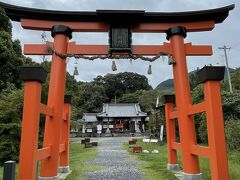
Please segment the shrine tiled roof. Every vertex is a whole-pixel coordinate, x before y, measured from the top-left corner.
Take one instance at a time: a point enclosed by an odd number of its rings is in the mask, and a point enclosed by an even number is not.
[[[103,104],[103,110],[102,112],[97,114],[97,117],[146,117],[147,115],[147,113],[141,111],[140,106],[139,104],[135,103],[118,103],[116,104]]]

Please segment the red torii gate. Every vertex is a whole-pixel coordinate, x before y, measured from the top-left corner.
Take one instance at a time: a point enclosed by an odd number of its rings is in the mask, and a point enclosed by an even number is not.
[[[210,77],[210,83],[206,77],[203,82],[207,81],[205,88],[206,98],[205,103],[192,106],[191,100],[187,67],[186,56],[208,56],[212,55],[212,46],[198,46],[183,42],[188,32],[208,31],[213,29],[217,23],[223,22],[228,15],[230,10],[234,9],[234,5],[216,9],[201,11],[170,13],[148,12],[143,11],[107,10],[102,10],[94,12],[77,12],[53,11],[21,7],[0,3],[0,6],[4,8],[8,16],[14,21],[20,21],[23,28],[28,29],[50,31],[54,39],[53,43],[41,44],[24,44],[24,54],[29,55],[49,55],[52,53],[46,50],[49,45],[59,53],[64,54],[87,55],[103,55],[127,53],[135,55],[158,55],[159,53],[170,54],[176,62],[173,65],[173,69],[176,99],[176,107],[177,111],[173,111],[173,102],[166,99],[166,118],[168,125],[170,120],[178,117],[180,132],[180,144],[175,143],[173,122],[168,126],[168,168],[174,170],[177,166],[176,149],[180,149],[182,152],[184,179],[202,179],[200,170],[198,156],[208,153],[207,147],[200,147],[196,145],[196,137],[194,123],[192,115],[210,108],[207,116],[208,122],[212,122],[215,117],[219,118],[220,127],[213,123],[209,124],[208,128],[215,128],[214,135],[210,141],[211,155],[216,158],[210,158],[211,162],[212,179],[229,179],[221,106],[221,99],[219,85],[217,81],[219,77]],[[42,69],[29,67],[22,70],[23,80],[27,81],[25,87],[25,91],[24,106],[19,168],[19,180],[36,179],[36,165],[38,160],[42,160],[41,167],[41,175],[40,179],[58,179],[58,170],[66,172],[69,170],[68,165],[68,129],[70,109],[69,105],[64,106],[64,98],[66,65],[65,58],[59,56],[53,53],[52,60],[48,100],[48,104],[44,105],[40,103],[41,91],[41,83],[44,82],[46,74]],[[69,42],[72,36],[72,32],[110,32],[110,45],[78,45],[73,42]],[[167,39],[171,42],[160,45],[131,45],[131,32],[158,33],[167,33]],[[46,114],[46,119],[43,148],[37,150],[38,134],[38,122],[40,113]],[[113,36],[114,32],[120,40],[125,40],[127,44],[116,42]],[[203,70],[204,73],[212,74],[212,70]],[[220,140],[216,140],[216,133],[220,133]],[[217,108],[213,107],[213,101],[217,102]],[[61,155],[61,160],[59,168],[59,152]],[[130,35],[124,37],[124,33]],[[218,94],[215,98],[213,93]],[[222,157],[218,158],[221,152]],[[217,131],[218,127],[222,128]]]

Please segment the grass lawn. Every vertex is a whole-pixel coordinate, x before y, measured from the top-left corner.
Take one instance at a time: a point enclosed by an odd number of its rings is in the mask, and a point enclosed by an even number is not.
[[[83,163],[85,162],[95,158],[98,152],[96,147],[86,149],[85,150],[84,145],[77,143],[71,143],[70,146],[70,152],[69,156],[70,160],[70,168],[72,171],[72,172],[67,178],[67,180],[78,180],[87,179],[84,177],[84,173],[87,172],[93,172],[99,170],[104,169],[104,166],[91,165]]]
[[[3,167],[0,167],[0,180],[3,176]]]
[[[98,152],[96,147],[86,149],[85,150],[84,145],[77,143],[71,143],[70,146],[70,152],[69,156],[70,160],[70,168],[72,171],[72,172],[67,178],[67,180],[81,180],[85,179],[84,174],[84,172],[91,172],[103,169],[105,168],[101,166],[91,165],[85,164],[84,162],[95,158]],[[3,167],[0,167],[0,179],[2,179],[3,175]],[[16,167],[16,172],[18,169],[18,167]]]
[[[144,148],[142,149],[147,149],[150,153],[153,149],[157,149],[159,150],[159,154],[154,154],[148,153],[150,154],[137,153],[133,154],[131,149],[128,144],[125,144],[124,147],[129,151],[132,156],[134,156],[140,161],[141,165],[139,166],[139,170],[143,172],[144,172],[144,180],[172,180],[176,179],[176,178],[173,173],[169,171],[166,169],[167,161],[167,151],[166,146],[162,146],[151,143],[143,143],[141,139],[139,139],[136,144]]]
[[[167,179],[169,180],[176,179],[173,173],[169,171],[166,169],[167,163],[167,149],[166,145],[162,145],[151,143],[144,143],[139,139],[137,143],[137,144],[150,152],[154,149],[155,149],[159,150],[159,154],[154,154],[148,153],[150,154],[137,153],[133,154],[128,144],[125,144],[124,147],[130,152],[131,156],[133,156],[137,158],[141,163],[139,170],[143,171],[145,174],[144,179],[147,180],[163,180]],[[239,152],[235,151],[228,152],[230,180],[231,179],[240,179],[240,170],[239,172],[240,164],[240,157]],[[201,171],[203,175],[204,180],[209,180],[211,179],[209,166],[209,160],[205,158],[200,157],[200,161]],[[181,157],[181,153],[178,153],[179,165],[181,168],[182,164]]]

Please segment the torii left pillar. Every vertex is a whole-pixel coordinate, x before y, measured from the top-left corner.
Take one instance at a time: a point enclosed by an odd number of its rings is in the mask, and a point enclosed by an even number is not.
[[[59,155],[59,151],[60,149],[59,145],[61,141],[61,136],[63,120],[64,98],[65,87],[66,75],[66,59],[60,57],[53,53],[52,59],[50,76],[50,80],[48,97],[48,101],[47,105],[53,108],[53,114],[52,118],[48,117],[46,118],[44,134],[44,138],[43,147],[51,146],[51,157],[43,160],[41,164],[41,171],[39,179],[42,180],[58,180]],[[68,42],[72,35],[72,31],[69,27],[62,25],[56,25],[52,27],[51,35],[54,39],[54,43],[53,45],[54,49],[60,53],[65,54],[67,53]]]

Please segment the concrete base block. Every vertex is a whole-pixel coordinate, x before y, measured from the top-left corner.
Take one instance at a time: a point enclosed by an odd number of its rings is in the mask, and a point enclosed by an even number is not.
[[[176,171],[180,171],[179,165],[177,164],[167,164],[167,169],[169,170]]]
[[[58,176],[50,177],[38,177],[38,180],[59,180],[59,176],[57,175]]]
[[[202,177],[202,173],[196,174],[192,174],[184,173],[183,171],[182,175],[182,179],[185,180],[202,180],[203,178]]]
[[[63,167],[59,167],[58,170],[59,173],[69,173],[70,171],[70,170],[69,166],[61,166]]]

